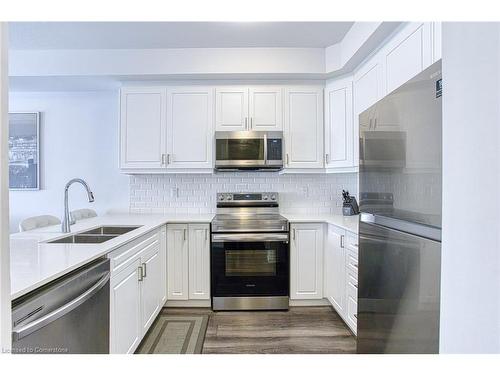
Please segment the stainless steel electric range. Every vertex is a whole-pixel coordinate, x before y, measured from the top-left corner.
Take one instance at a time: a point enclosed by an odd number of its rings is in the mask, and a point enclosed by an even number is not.
[[[217,213],[212,222],[211,249],[211,280],[212,306],[213,310],[286,310],[289,306],[289,277],[290,273],[289,236],[289,227],[287,219],[279,215],[278,193],[217,193]]]

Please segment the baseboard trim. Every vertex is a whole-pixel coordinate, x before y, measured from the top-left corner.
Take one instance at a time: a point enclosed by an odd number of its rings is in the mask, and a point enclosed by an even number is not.
[[[163,307],[211,307],[211,300],[168,300]],[[297,307],[318,306],[331,306],[327,299],[289,299],[289,307]]]
[[[211,307],[211,301],[209,300],[167,300],[167,301],[164,306],[165,307]]]
[[[290,299],[289,303],[290,307],[309,306],[330,306],[330,303],[325,299],[309,299],[311,300],[305,299],[296,300],[294,299]]]

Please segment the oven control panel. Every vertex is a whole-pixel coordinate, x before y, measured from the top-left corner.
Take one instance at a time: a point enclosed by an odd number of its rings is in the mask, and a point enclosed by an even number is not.
[[[264,192],[262,193],[217,193],[217,202],[278,202],[278,198],[279,196],[277,192]]]

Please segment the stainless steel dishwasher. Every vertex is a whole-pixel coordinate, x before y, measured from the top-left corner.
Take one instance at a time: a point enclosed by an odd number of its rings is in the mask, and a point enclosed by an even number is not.
[[[99,259],[69,274],[14,301],[12,305],[12,353],[44,353],[48,354],[63,353],[109,353],[109,259]]]

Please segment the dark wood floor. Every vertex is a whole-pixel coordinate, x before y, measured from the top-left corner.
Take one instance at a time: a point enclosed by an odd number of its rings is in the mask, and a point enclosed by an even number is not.
[[[330,307],[294,307],[287,311],[213,312],[208,309],[190,309],[170,308],[166,309],[167,313],[178,314],[209,314],[210,316],[203,349],[203,354],[248,354],[252,353],[297,354],[316,354],[323,353],[334,354],[339,353],[344,354],[355,353],[356,347],[355,338],[334,310]]]

